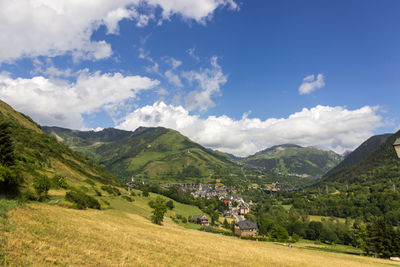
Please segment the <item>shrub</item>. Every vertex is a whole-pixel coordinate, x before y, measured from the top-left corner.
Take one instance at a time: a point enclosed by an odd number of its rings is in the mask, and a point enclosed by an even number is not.
[[[118,189],[118,188],[112,186],[104,185],[100,188],[104,191],[110,194],[115,196],[120,195],[121,195],[121,193]]]
[[[149,195],[149,190],[146,188],[144,188],[142,192],[143,197],[148,197]]]
[[[133,191],[131,191],[130,194],[132,196],[136,196],[135,192]]]
[[[173,210],[175,206],[172,200],[170,200],[166,202],[166,207],[167,205],[168,209]]]
[[[122,198],[130,202],[133,202],[135,200],[130,197],[125,195],[123,196],[122,197]]]
[[[94,187],[93,188],[93,189],[95,192],[97,196],[102,196],[102,193],[99,191]]]
[[[0,194],[13,195],[17,195],[19,192],[19,188],[18,188],[21,181],[21,177],[20,176],[13,168],[0,165]]]
[[[37,194],[37,200],[41,201],[42,200],[48,197],[48,191],[50,188],[51,183],[49,178],[45,175],[40,175],[34,178],[33,186]]]
[[[55,189],[63,188],[66,189],[68,188],[68,184],[66,182],[66,178],[61,175],[54,175],[51,179],[51,187]]]
[[[95,209],[101,209],[100,203],[94,197],[86,195],[85,193],[78,191],[68,191],[65,196],[65,200],[69,201],[70,202],[75,203],[77,208],[80,209],[92,208]]]

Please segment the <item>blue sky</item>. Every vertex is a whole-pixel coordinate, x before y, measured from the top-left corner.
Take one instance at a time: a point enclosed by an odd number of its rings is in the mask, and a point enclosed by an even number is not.
[[[339,153],[354,148],[374,133],[395,132],[400,127],[400,58],[399,1],[325,1],[153,0],[120,0],[109,3],[105,0],[82,4],[65,1],[35,1],[22,0],[11,4],[0,0],[0,30],[4,33],[0,38],[0,98],[44,125],[52,125],[78,129],[96,129],[111,127],[134,130],[139,126],[162,126],[175,129],[205,146],[243,156],[279,143],[292,143],[334,150]]]

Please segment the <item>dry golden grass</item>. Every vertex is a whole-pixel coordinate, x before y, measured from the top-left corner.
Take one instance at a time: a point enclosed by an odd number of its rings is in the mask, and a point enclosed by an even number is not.
[[[60,265],[83,266],[189,266],[193,265],[208,266],[362,266],[394,264],[390,261],[350,255],[316,251],[299,248],[290,249],[274,243],[247,241],[232,237],[223,236],[192,230],[185,229],[166,219],[165,226],[158,226],[151,223],[146,219],[138,215],[124,212],[119,210],[76,210],[36,203],[21,207],[10,212],[10,231],[5,233],[7,240],[4,248],[7,260],[11,265],[20,266],[27,264],[37,266]]]

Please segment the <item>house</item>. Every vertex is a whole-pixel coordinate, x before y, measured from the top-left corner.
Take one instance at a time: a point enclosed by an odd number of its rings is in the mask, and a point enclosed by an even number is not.
[[[197,224],[206,225],[208,226],[209,224],[209,220],[207,216],[203,215],[195,215],[192,217],[192,221]]]
[[[249,213],[250,212],[250,208],[248,206],[242,205],[243,206],[239,207],[238,212],[239,215],[245,215]]]
[[[232,216],[232,211],[230,210],[226,210],[223,212],[223,216],[225,217],[229,217]]]
[[[235,234],[242,236],[256,236],[258,233],[258,227],[256,223],[248,220],[243,220],[245,221],[240,221],[235,224],[235,229],[234,227]]]
[[[223,201],[225,205],[229,206],[231,203],[231,199],[229,198],[224,198]]]

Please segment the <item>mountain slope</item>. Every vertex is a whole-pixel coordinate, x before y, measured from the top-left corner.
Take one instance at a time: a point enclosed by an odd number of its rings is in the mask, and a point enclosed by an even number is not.
[[[334,173],[327,177],[324,181],[346,183],[375,184],[381,181],[386,183],[390,180],[400,180],[399,177],[400,161],[397,157],[392,145],[396,139],[400,137],[400,130],[398,132],[392,135],[364,159],[357,163],[349,166]]]
[[[383,134],[381,135],[376,135],[371,137],[364,142],[357,148],[347,156],[346,155],[345,159],[332,169],[324,175],[324,178],[327,178],[347,167],[355,164],[361,161],[366,158],[376,149],[389,138],[392,134]]]
[[[217,179],[222,179],[224,183],[231,183],[233,178],[237,182],[242,182],[240,177],[242,173],[239,166],[228,156],[221,152],[209,150],[194,142],[176,131],[160,127],[154,128],[149,128],[141,127],[133,132],[122,131],[115,129],[107,129],[100,132],[78,132],[52,127],[46,127],[45,129],[48,134],[60,136],[70,147],[79,152],[95,159],[106,166],[109,171],[115,174],[122,179],[127,180],[133,175],[138,179],[149,181],[164,182],[188,182],[197,180],[205,182],[214,181]],[[112,139],[102,138],[95,139],[94,136],[105,136],[104,131],[108,132],[110,136],[119,136],[119,138]]]
[[[240,161],[243,162],[242,163],[257,167],[262,168],[268,171],[283,174],[291,174],[317,176],[321,176],[340,162],[343,158],[342,156],[332,151],[326,151],[310,147],[303,147],[291,144],[285,144],[272,147],[259,152]]]
[[[19,172],[24,181],[22,190],[26,190],[32,182],[33,178],[43,174],[49,177],[56,175],[60,175],[65,177],[68,184],[72,185],[93,184],[101,183],[102,184],[119,184],[115,177],[108,173],[105,168],[99,165],[92,160],[73,151],[66,146],[60,143],[54,138],[50,137],[41,130],[40,126],[27,116],[14,110],[8,105],[0,100],[0,123],[6,123],[8,127],[13,144],[16,161],[15,169]]]

